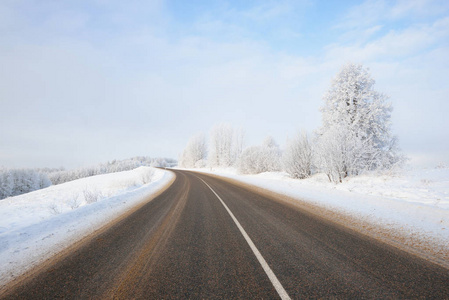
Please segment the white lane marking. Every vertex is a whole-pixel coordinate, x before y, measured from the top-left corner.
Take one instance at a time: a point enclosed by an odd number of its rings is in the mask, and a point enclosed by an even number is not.
[[[246,232],[234,215],[228,207],[216,192],[202,179],[197,177],[202,180],[216,196],[220,201],[227,211],[237,226],[258,260],[267,275],[278,293],[281,299],[291,299],[274,273],[267,263]]]

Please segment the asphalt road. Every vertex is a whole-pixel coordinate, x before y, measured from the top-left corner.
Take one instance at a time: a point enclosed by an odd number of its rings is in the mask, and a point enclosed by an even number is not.
[[[384,298],[407,299],[424,298],[449,299],[449,270],[397,249],[312,215],[282,201],[258,194],[242,186],[238,186],[214,177],[182,171],[176,171],[176,181],[163,193],[126,218],[122,219],[65,255],[56,258],[33,275],[3,290],[0,294],[2,299],[52,299],[56,298],[79,299],[160,299],[189,298],[200,299],[223,298],[264,299],[289,298]]]

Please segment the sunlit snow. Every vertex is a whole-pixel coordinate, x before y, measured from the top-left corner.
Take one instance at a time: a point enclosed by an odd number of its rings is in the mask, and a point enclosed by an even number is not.
[[[0,284],[8,281],[19,274],[65,248],[68,245],[91,233],[125,211],[131,208],[162,187],[173,178],[174,174],[162,170],[149,167],[140,167],[134,170],[84,178],[21,195],[0,200]]]
[[[404,170],[389,174],[381,174],[375,173],[346,178],[341,184],[332,184],[324,174],[316,174],[310,178],[301,180],[290,178],[286,172],[268,172],[255,175],[239,175],[233,168],[228,169],[215,169],[213,173],[229,177],[310,203],[338,212],[346,214],[394,229],[407,229],[407,233],[420,235],[431,238],[441,244],[449,244],[449,168],[422,169]],[[200,169],[204,172],[211,172],[210,169]]]

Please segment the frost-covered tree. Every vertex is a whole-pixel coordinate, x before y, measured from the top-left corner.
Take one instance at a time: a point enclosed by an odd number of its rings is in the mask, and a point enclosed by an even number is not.
[[[312,144],[308,136],[305,132],[301,132],[296,135],[293,139],[287,141],[287,145],[285,150],[283,154],[283,160],[284,170],[289,173],[291,177],[296,178],[303,179],[308,177],[312,174],[313,156]]]
[[[51,182],[48,178],[46,174],[39,172],[35,170],[27,169],[0,169],[0,199],[8,197],[15,196],[50,186]]]
[[[346,132],[344,126],[336,126],[325,131],[320,135],[315,147],[317,153],[319,154],[315,156],[315,164],[319,166],[323,172],[327,175],[330,181],[335,182],[341,182],[346,175],[352,160],[356,155],[353,154],[357,147],[352,147],[351,143],[358,140],[352,138],[349,133]]]
[[[264,141],[261,146],[254,146],[246,148],[243,152],[239,160],[238,167],[239,172],[243,174],[255,174],[265,172],[276,171],[280,171],[280,151],[279,147],[272,137],[268,136]]]
[[[263,160],[261,148],[260,146],[250,146],[243,150],[239,160],[238,167],[238,171],[243,174],[256,174],[264,172]]]
[[[234,163],[238,162],[239,159],[243,151],[245,144],[245,132],[241,127],[240,129],[234,130],[234,134],[233,149],[232,154],[233,152],[233,159]]]
[[[14,187],[14,180],[12,175],[10,171],[6,169],[0,169],[0,199],[3,199],[8,197],[12,195]]]
[[[279,146],[276,142],[273,137],[269,136],[267,136],[263,142],[262,145],[262,150],[264,162],[264,171],[270,172],[279,171],[281,168],[281,152]]]
[[[402,160],[396,145],[396,139],[391,133],[391,114],[392,108],[387,96],[374,90],[374,81],[366,68],[357,64],[346,64],[332,81],[331,86],[324,97],[325,105],[321,108],[323,125],[318,131],[318,148],[320,152],[320,167],[329,177],[333,181],[340,182],[345,176],[356,175],[364,171],[391,167]]]
[[[198,135],[194,136],[190,139],[179,160],[179,166],[186,168],[199,168],[204,167],[206,163],[207,153],[206,140],[203,134]]]
[[[221,167],[227,168],[235,165],[241,155],[245,142],[245,134],[244,130],[240,129],[235,130],[230,124],[222,123],[214,126],[211,131],[208,146],[206,146],[206,139],[203,135],[192,137],[180,156],[178,165],[182,167],[191,168],[205,167],[207,165],[212,168]]]
[[[232,127],[228,124],[219,124],[214,126],[210,133],[209,150],[208,162],[210,167],[229,167],[233,165],[235,161],[235,157],[233,154],[234,131]]]

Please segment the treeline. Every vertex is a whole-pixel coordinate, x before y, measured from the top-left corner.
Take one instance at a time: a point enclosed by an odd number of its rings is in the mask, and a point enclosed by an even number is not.
[[[235,167],[242,174],[253,174],[270,171],[286,171],[294,178],[306,178],[315,173],[323,172],[327,175],[330,181],[337,183],[342,181],[345,177],[357,175],[367,171],[390,169],[403,163],[406,159],[400,152],[397,145],[397,138],[391,134],[391,114],[392,108],[387,96],[374,90],[374,81],[366,68],[361,65],[346,64],[333,80],[329,89],[323,99],[325,105],[321,108],[322,116],[322,125],[311,136],[302,131],[287,141],[283,152],[272,137],[268,137],[261,145],[243,148],[244,135],[241,130],[234,130],[229,124],[221,124],[214,127],[211,131],[208,143],[204,135],[199,135],[191,138],[179,159],[179,165],[186,168],[209,167]]]
[[[132,170],[141,166],[164,167],[172,167],[178,164],[176,160],[168,158],[154,158],[141,156],[123,160],[115,160],[105,163],[99,164],[95,166],[79,168],[71,170],[64,170],[63,168],[53,169],[49,168],[33,169],[14,169],[0,168],[0,199],[15,196],[58,184],[86,177],[109,173]]]
[[[132,170],[141,166],[164,167],[171,167],[177,164],[176,160],[168,158],[152,158],[150,157],[140,156],[122,160],[113,160],[109,162],[100,164],[94,166],[81,168],[70,170],[64,170],[48,173],[49,178],[54,185],[59,184],[78,179],[97,175]]]
[[[37,171],[39,170],[25,169],[10,169],[0,168],[0,200],[5,198],[22,194],[47,187],[53,183],[48,178],[47,174]]]

